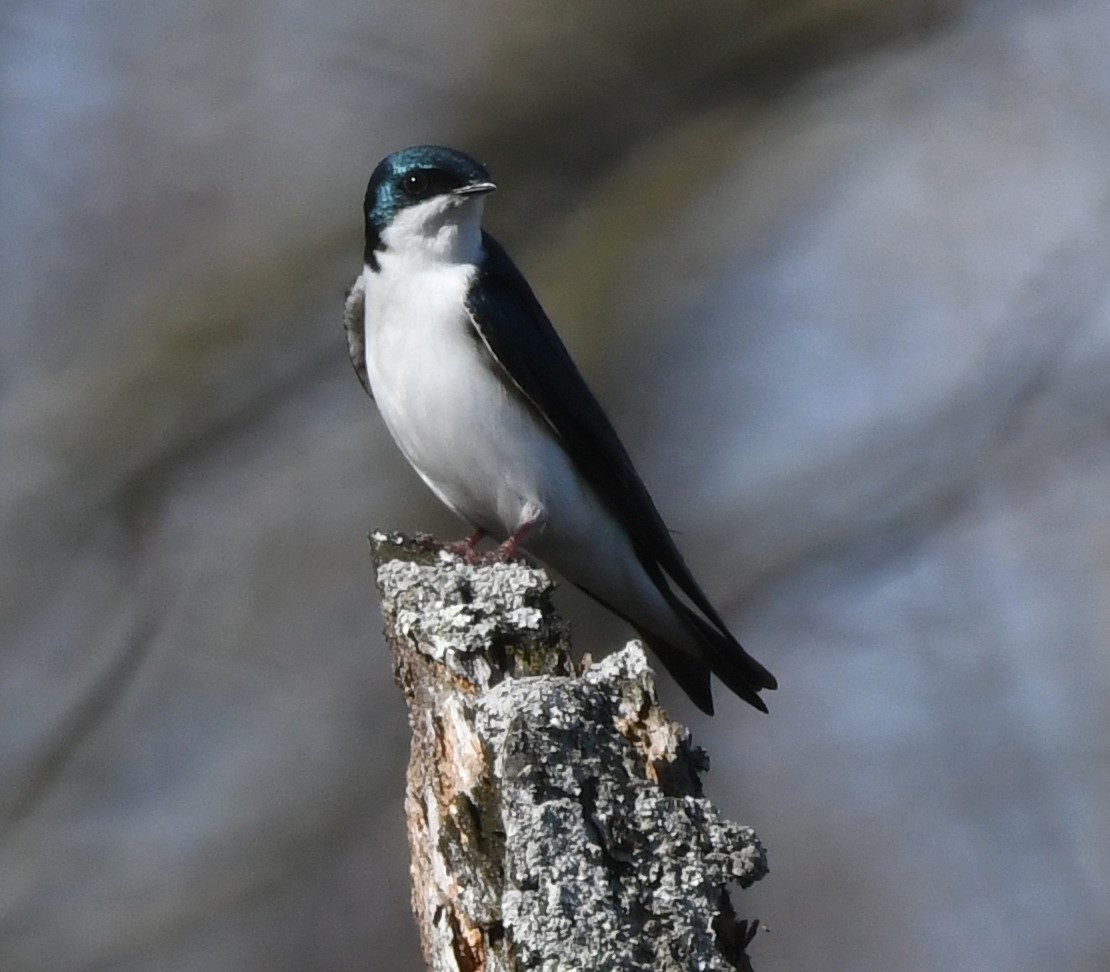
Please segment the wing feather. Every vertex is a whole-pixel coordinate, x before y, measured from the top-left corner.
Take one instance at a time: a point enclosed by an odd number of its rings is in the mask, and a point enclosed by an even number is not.
[[[731,633],[690,572],[611,423],[587,385],[528,284],[501,246],[489,234],[483,233],[485,257],[467,303],[475,329],[499,365],[554,432],[584,478],[626,530],[643,565],[662,592],[671,599],[676,596],[662,576],[664,572],[719,631],[731,641]]]
[[[346,294],[344,310],[344,328],[346,335],[349,357],[360,382],[368,395],[373,398],[368,378],[365,355],[365,284],[361,274]]]

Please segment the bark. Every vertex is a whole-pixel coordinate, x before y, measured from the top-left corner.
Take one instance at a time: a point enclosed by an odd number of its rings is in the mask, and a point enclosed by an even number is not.
[[[751,829],[722,819],[703,794],[700,779],[708,758],[660,708],[643,649],[636,641],[599,663],[576,667],[569,656],[568,628],[551,607],[552,584],[544,572],[519,561],[473,567],[451,554],[427,551],[417,539],[373,534],[371,546],[395,672],[409,708],[412,739],[405,806],[412,863],[412,899],[427,968],[436,972],[492,972],[496,970],[728,970],[749,968],[745,949],[757,926],[735,917],[729,885],[746,887],[767,873],[765,852]]]

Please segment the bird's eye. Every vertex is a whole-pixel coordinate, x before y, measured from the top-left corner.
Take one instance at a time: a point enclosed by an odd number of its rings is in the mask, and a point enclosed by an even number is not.
[[[424,171],[418,170],[406,174],[402,180],[402,187],[407,195],[418,198],[427,194],[429,187],[429,180],[427,175]]]

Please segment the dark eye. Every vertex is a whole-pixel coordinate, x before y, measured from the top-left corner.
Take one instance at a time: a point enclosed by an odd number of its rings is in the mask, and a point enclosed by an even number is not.
[[[422,200],[450,192],[461,185],[462,181],[458,176],[447,170],[433,167],[414,169],[402,175],[399,184],[402,192],[412,200]]]
[[[402,179],[402,187],[406,194],[415,198],[420,198],[427,195],[430,187],[430,183],[427,172],[421,170],[417,170],[406,174]]]

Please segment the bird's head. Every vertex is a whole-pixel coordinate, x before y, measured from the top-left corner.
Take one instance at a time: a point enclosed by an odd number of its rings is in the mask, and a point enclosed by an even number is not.
[[[366,263],[375,266],[374,254],[385,252],[405,258],[444,262],[473,262],[477,260],[481,244],[481,219],[485,195],[496,188],[484,166],[463,153],[446,147],[420,145],[409,147],[390,154],[377,165],[369,181],[364,203],[366,226]]]

